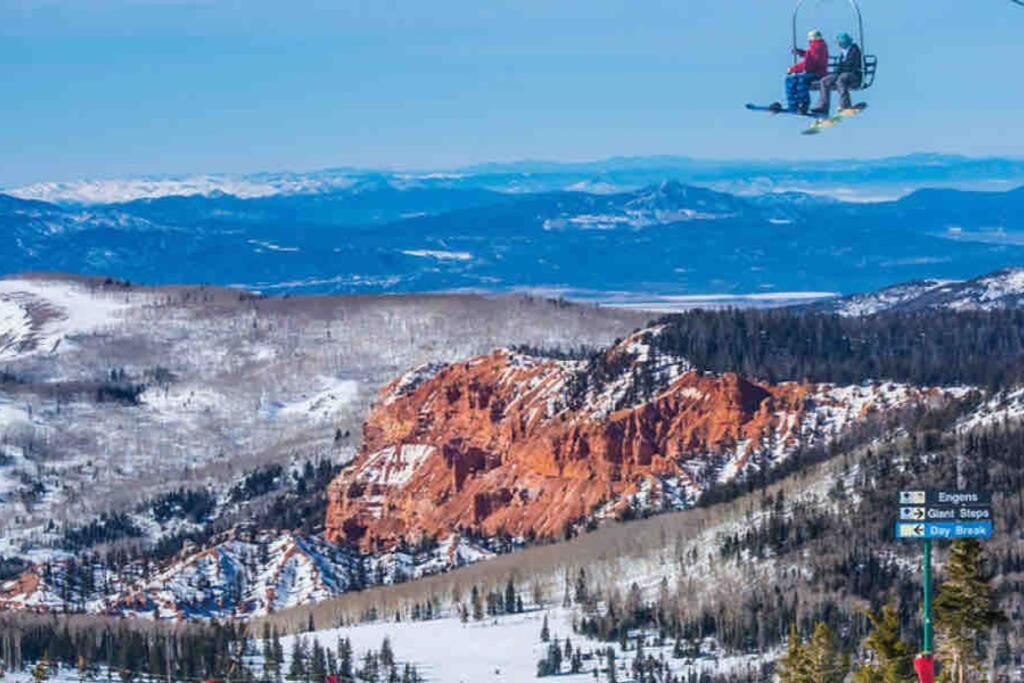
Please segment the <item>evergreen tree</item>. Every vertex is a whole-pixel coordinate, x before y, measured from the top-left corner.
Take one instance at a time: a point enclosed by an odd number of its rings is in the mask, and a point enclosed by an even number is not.
[[[778,674],[780,683],[815,683],[811,677],[809,655],[800,637],[794,624],[791,628],[787,644],[786,652],[779,661]]]
[[[608,647],[606,650],[606,663],[608,675],[608,683],[617,683],[616,658],[614,647]]]
[[[327,672],[326,659],[324,651],[318,640],[314,639],[312,646],[309,668],[310,678],[318,683],[324,679]]]
[[[581,567],[576,578],[574,599],[577,604],[585,604],[588,600],[588,588],[586,575],[586,571]]]
[[[271,640],[272,641],[271,648],[274,665],[274,674],[279,676],[281,667],[284,660],[283,646],[280,640],[280,636],[275,626],[273,630]]]
[[[514,583],[512,578],[510,577],[506,585],[504,597],[504,605],[506,613],[512,613],[516,611],[516,602],[517,594]]]
[[[540,633],[540,637],[541,641],[547,643],[550,639],[550,634],[548,618],[546,613],[543,619],[542,628]]]
[[[862,646],[865,652],[871,656],[871,661],[856,671],[853,677],[854,683],[910,683],[917,680],[913,668],[913,650],[901,637],[899,612],[895,605],[886,605],[878,612],[868,611],[867,616],[872,625],[872,631],[864,640]]]
[[[351,643],[347,638],[341,639],[340,637],[337,645],[338,657],[338,669],[339,677],[342,683],[350,683],[353,679],[353,661],[352,659],[353,651]]]
[[[293,645],[291,653],[288,677],[292,681],[304,680],[306,676],[306,653],[303,638],[296,638]]]
[[[989,576],[986,570],[983,545],[975,539],[959,539],[952,544],[949,557],[945,567],[945,581],[941,584],[935,602],[936,627],[940,635],[938,651],[939,659],[944,665],[944,678],[955,683],[966,683],[980,670],[979,653],[984,651],[990,630],[1006,618],[997,607]]]
[[[385,637],[382,643],[380,653],[380,657],[382,665],[388,668],[394,667],[395,661],[395,657],[389,638]]]
[[[561,648],[556,637],[549,646],[548,655],[549,662],[551,663],[551,669],[554,674],[560,674],[563,657]]]
[[[850,668],[848,657],[839,651],[836,645],[834,634],[829,626],[823,622],[819,622],[816,626],[810,641],[806,647],[807,657],[811,679],[816,683],[843,683]]]
[[[51,677],[50,664],[45,655],[32,670],[31,672],[34,683],[44,683]]]

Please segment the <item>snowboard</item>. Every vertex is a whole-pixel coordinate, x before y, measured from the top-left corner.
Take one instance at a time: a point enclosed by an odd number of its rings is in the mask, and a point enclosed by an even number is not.
[[[859,114],[867,108],[867,103],[859,103],[848,109],[840,109],[834,116],[826,116],[809,112],[794,111],[789,109],[748,103],[745,107],[751,111],[767,113],[775,115],[780,114],[814,119],[813,123],[802,133],[806,135],[813,135],[839,124],[842,120]]]
[[[827,117],[819,118],[801,133],[805,135],[815,135],[820,133],[829,128],[836,126],[844,120],[860,114],[867,108],[867,103],[859,103],[850,108],[839,109],[835,115]]]
[[[771,106],[767,106],[748,103],[746,106],[747,110],[774,114],[781,114],[802,117],[815,118],[815,115],[810,113],[803,113],[799,111],[790,110],[786,108],[775,108]]]

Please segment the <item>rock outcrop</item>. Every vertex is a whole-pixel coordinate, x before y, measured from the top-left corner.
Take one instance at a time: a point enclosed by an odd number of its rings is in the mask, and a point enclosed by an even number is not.
[[[683,360],[655,356],[649,342],[654,329],[627,339],[594,362],[543,359],[503,350],[464,363],[421,369],[386,386],[365,425],[362,453],[330,486],[326,530],[328,540],[358,546],[363,552],[378,552],[456,533],[472,536],[559,537],[576,524],[632,512],[686,506],[709,485],[728,479],[750,467],[768,466],[805,443],[829,439],[882,404],[890,406],[913,399],[920,392],[898,385],[847,388],[791,383],[773,385],[749,381],[733,374],[711,375],[695,371]]]

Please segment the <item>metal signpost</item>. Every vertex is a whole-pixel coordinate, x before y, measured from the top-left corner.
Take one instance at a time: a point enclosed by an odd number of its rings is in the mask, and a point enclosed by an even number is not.
[[[935,677],[933,655],[932,588],[932,539],[950,540],[962,538],[989,539],[993,533],[993,522],[990,492],[947,490],[935,490],[909,490],[900,492],[898,518],[895,528],[896,538],[902,540],[923,540],[923,618],[922,653],[915,659],[914,666],[921,683],[934,683]]]

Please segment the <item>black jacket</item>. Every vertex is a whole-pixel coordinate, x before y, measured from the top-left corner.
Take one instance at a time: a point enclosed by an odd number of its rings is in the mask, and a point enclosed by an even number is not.
[[[863,75],[863,61],[860,47],[854,43],[846,50],[845,55],[840,57],[838,69],[838,74],[847,73],[854,74],[859,82]]]

